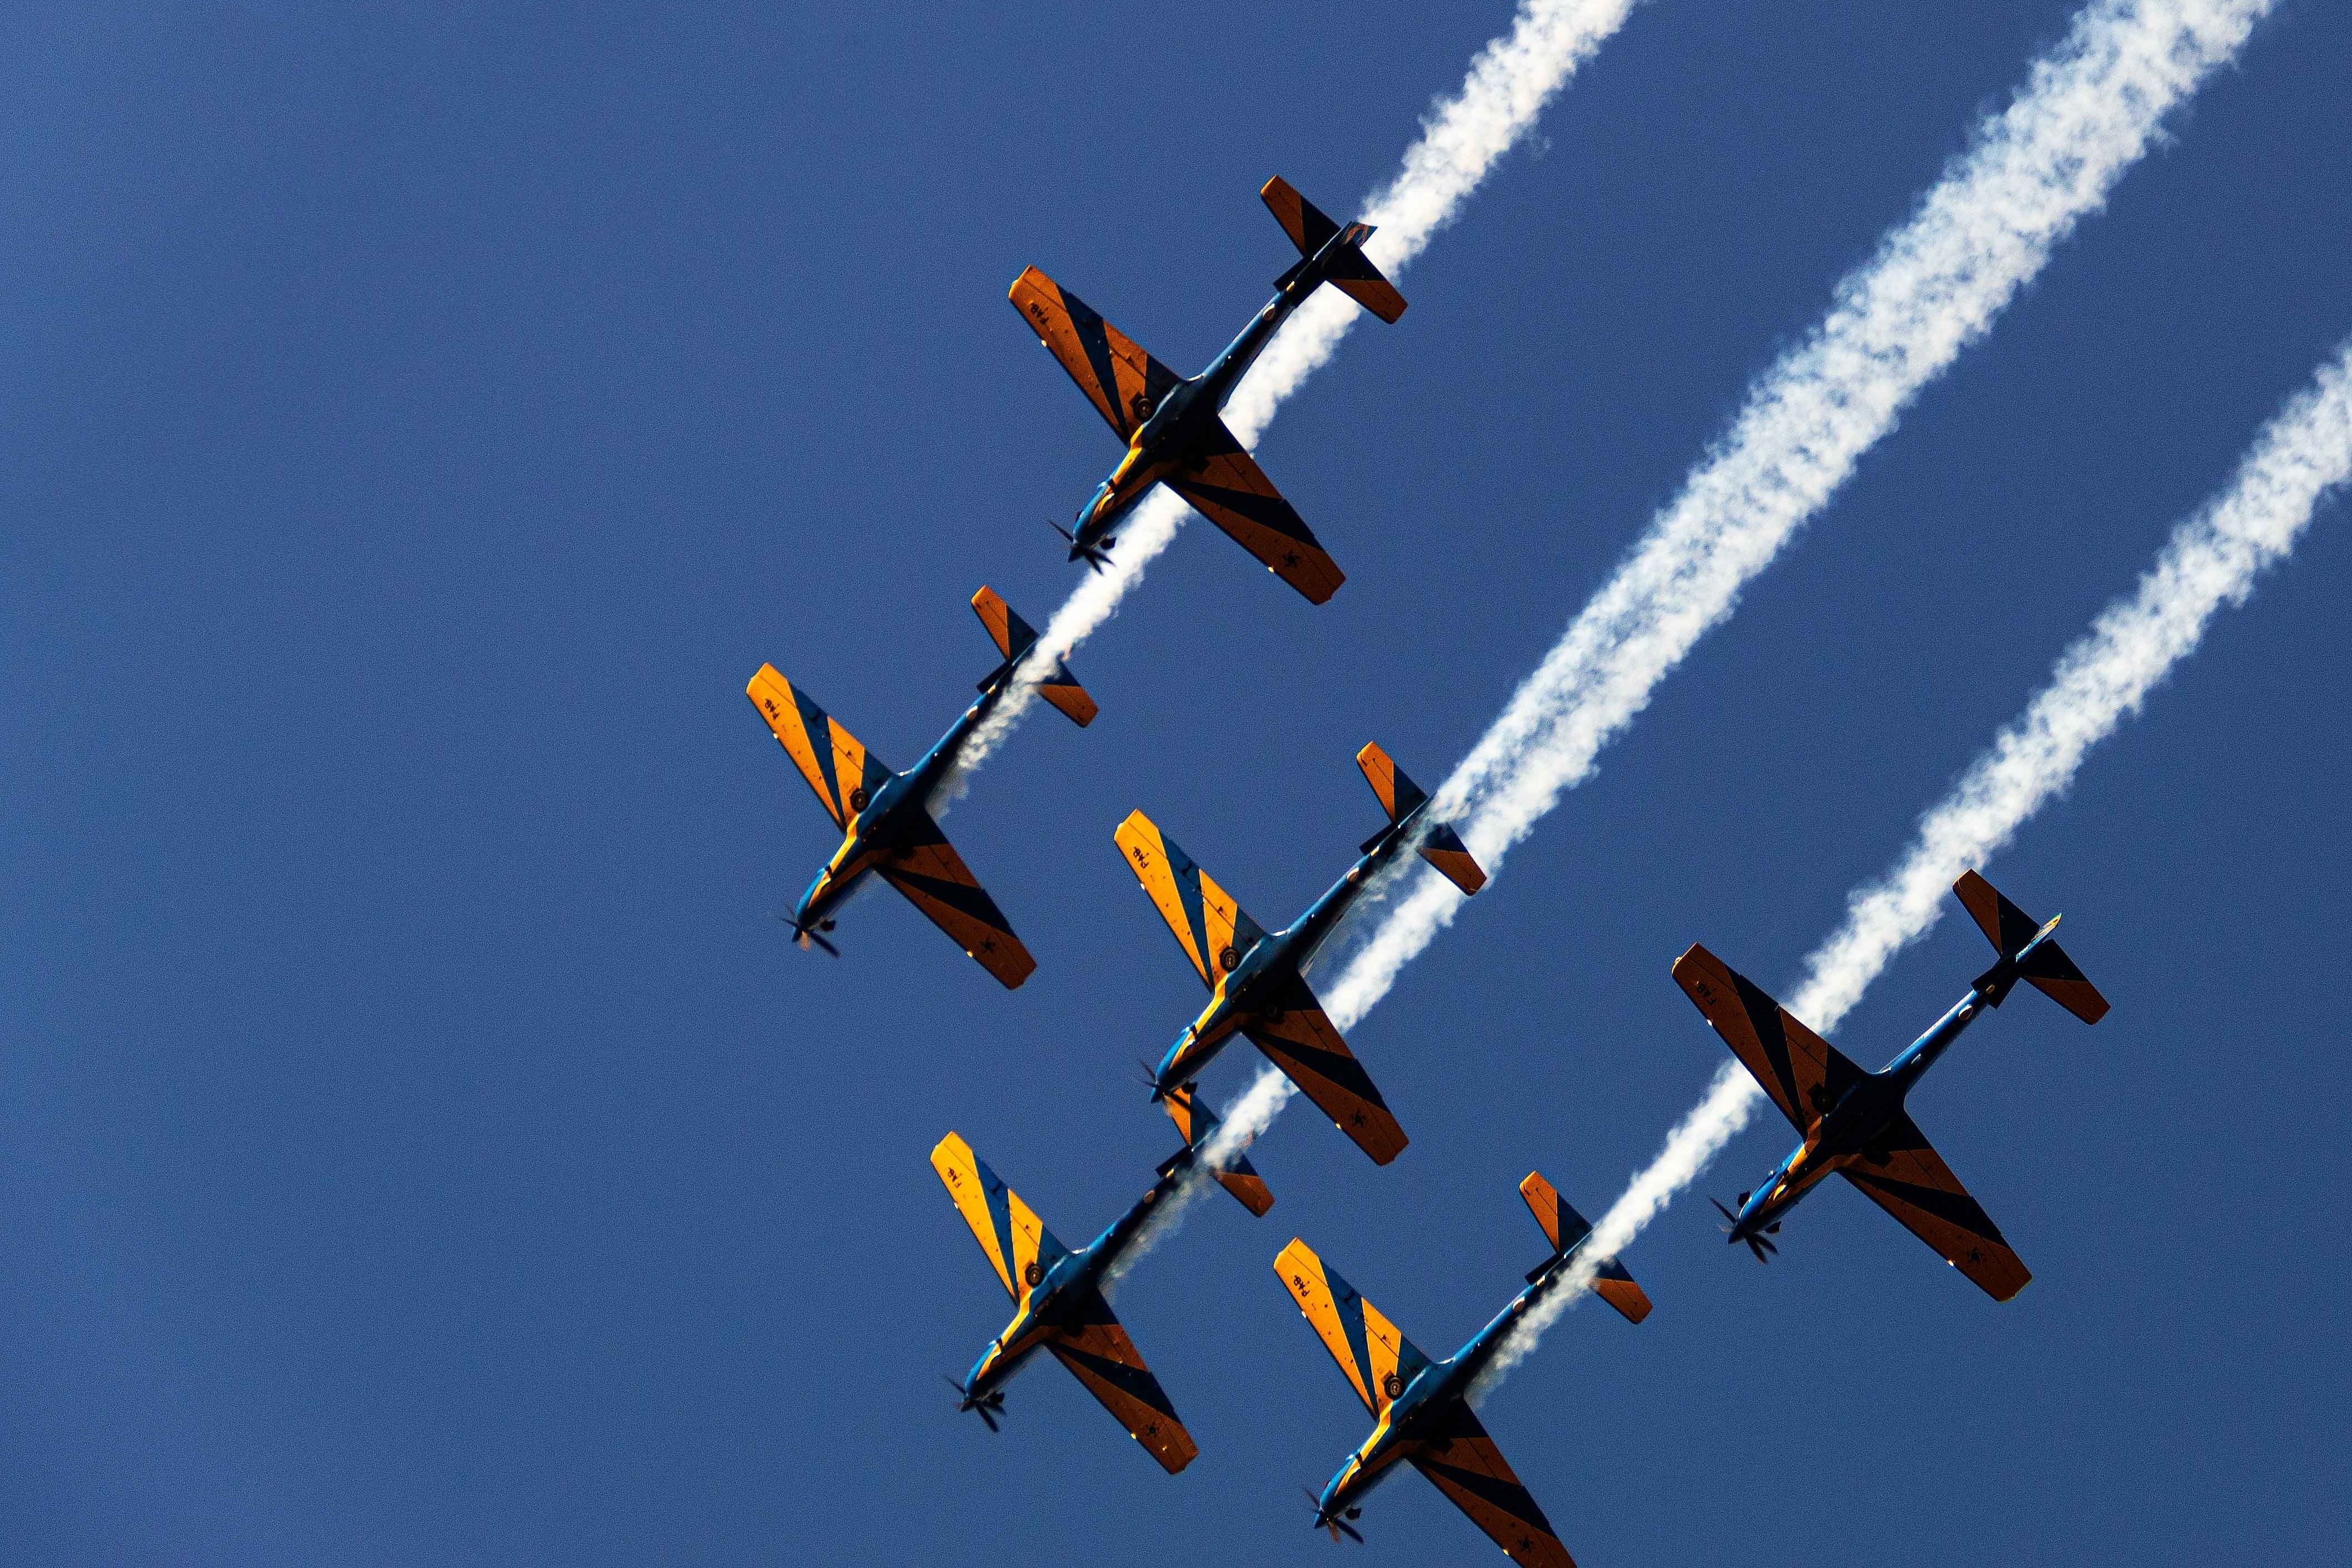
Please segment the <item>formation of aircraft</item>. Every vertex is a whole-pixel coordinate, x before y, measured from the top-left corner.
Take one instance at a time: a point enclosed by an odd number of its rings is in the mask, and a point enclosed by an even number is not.
[[[1192,1438],[1109,1305],[1108,1287],[1160,1218],[1212,1179],[1260,1217],[1273,1195],[1199,1094],[1199,1075],[1236,1034],[1247,1038],[1378,1165],[1389,1165],[1408,1143],[1402,1127],[1304,978],[1305,969],[1377,876],[1410,849],[1469,897],[1487,877],[1453,827],[1431,816],[1432,799],[1370,743],[1356,758],[1388,818],[1347,872],[1287,927],[1269,933],[1139,810],[1118,827],[1115,841],[1211,997],[1149,1072],[1151,1093],[1184,1138],[1142,1196],[1087,1245],[1071,1249],[951,1131],[932,1149],[931,1164],[1015,1307],[955,1389],[957,1406],[997,1431],[1008,1380],[1041,1348],[1056,1357],[1168,1472],[1182,1471],[1198,1452]],[[1997,1301],[2010,1301],[2032,1277],[1999,1229],[1909,1118],[1907,1092],[1969,1024],[2025,981],[2092,1024],[2109,1006],[2054,940],[2056,919],[2038,924],[1971,870],[1953,888],[1997,955],[1959,1002],[1878,1072],[1864,1071],[1701,945],[1674,964],[1673,976],[1802,1139],[1759,1186],[1720,1209],[1728,1239],[1766,1260],[1789,1212],[1833,1171],[1844,1176]],[[1219,416],[1239,381],[1294,311],[1327,282],[1391,323],[1406,303],[1362,253],[1370,225],[1337,225],[1277,176],[1260,192],[1300,256],[1249,325],[1199,376],[1181,378],[1034,267],[1013,282],[1010,298],[1128,450],[1064,534],[1072,559],[1105,570],[1119,522],[1155,485],[1165,484],[1316,604],[1328,601],[1344,576]],[[1433,1362],[1297,1238],[1276,1257],[1277,1273],[1370,1413],[1374,1427],[1313,1500],[1315,1527],[1356,1540],[1364,1497],[1402,1462],[1419,1470],[1524,1568],[1573,1568],[1568,1552],[1470,1406],[1480,1381],[1538,1302],[1556,1291],[1588,1287],[1635,1324],[1652,1303],[1614,1257],[1586,1259],[1592,1228],[1536,1172],[1519,1188],[1552,1248],[1509,1304],[1452,1355]],[[998,594],[985,586],[971,601],[1001,654],[972,704],[913,768],[895,773],[770,664],[752,676],[746,692],[845,837],[788,917],[797,944],[832,951],[836,910],[869,875],[889,882],[1008,989],[1025,981],[1035,962],[940,830],[932,810],[976,734],[1015,688],[1026,685],[1082,727],[1096,716],[1096,703]]]
[[[975,1411],[992,1432],[1003,1409],[1003,1385],[1040,1347],[1054,1354],[1169,1473],[1182,1471],[1198,1451],[1168,1398],[1109,1306],[1103,1289],[1110,1272],[1183,1184],[1202,1173],[1212,1176],[1255,1216],[1264,1216],[1274,1199],[1244,1155],[1236,1153],[1211,1162],[1207,1153],[1219,1124],[1213,1114],[1189,1096],[1171,1099],[1166,1108],[1184,1138],[1184,1146],[1160,1166],[1156,1183],[1092,1241],[1075,1250],[1063,1245],[956,1133],[948,1133],[932,1150],[931,1164],[1015,1305],[1013,1318],[986,1346],[957,1389],[959,1411]]]
[[[1994,1223],[1933,1148],[1905,1109],[1908,1091],[1979,1016],[2000,1005],[2021,978],[2087,1023],[2096,1023],[2109,1005],[2053,939],[2058,918],[2037,924],[1972,869],[1954,883],[1954,893],[1996,949],[1998,960],[1946,1014],[1880,1071],[1871,1073],[1851,1061],[1755,985],[1696,944],[1675,962],[1672,973],[1719,1035],[1799,1132],[1802,1140],[1754,1192],[1739,1194],[1735,1211],[1718,1203],[1731,1244],[1745,1242],[1761,1262],[1788,1213],[1834,1170],[2000,1302],[2010,1301],[2032,1277]]]
[[[1001,664],[978,684],[981,695],[915,766],[897,774],[771,664],[761,664],[745,692],[845,837],[797,902],[788,922],[799,945],[838,954],[824,934],[835,928],[834,913],[869,875],[877,875],[898,890],[1008,989],[1019,987],[1035,968],[1034,959],[940,829],[929,809],[952,776],[965,747],[1012,686],[1038,636],[992,588],[982,586],[971,603],[1000,651]],[[1036,675],[1039,695],[1080,727],[1091,724],[1097,707],[1060,660]]]
[[[1528,1273],[1525,1289],[1451,1356],[1433,1361],[1301,1240],[1295,1238],[1276,1260],[1276,1271],[1376,1424],[1313,1500],[1315,1527],[1361,1541],[1355,1527],[1365,1496],[1404,1462],[1421,1472],[1523,1568],[1574,1568],[1571,1557],[1472,1408],[1469,1398],[1479,1378],[1538,1301],[1565,1285],[1591,1228],[1538,1172],[1530,1172],[1518,1189],[1552,1247],[1551,1255]],[[1636,1325],[1649,1314],[1652,1303],[1622,1267],[1612,1260],[1599,1263],[1590,1278],[1594,1292]]]
[[[1386,322],[1394,323],[1407,308],[1404,299],[1364,255],[1360,246],[1375,230],[1362,222],[1338,225],[1276,175],[1259,193],[1299,253],[1299,260],[1275,281],[1275,295],[1213,361],[1194,378],[1181,378],[1035,267],[1025,269],[1010,287],[1009,299],[1127,447],[1119,462],[1077,514],[1074,531],[1054,525],[1069,543],[1069,559],[1104,570],[1118,522],[1155,484],[1165,484],[1314,604],[1327,602],[1345,576],[1219,415],[1236,385],[1289,316],[1326,282],[1339,288]]]
[[[1483,886],[1486,875],[1450,826],[1426,819],[1430,800],[1376,744],[1366,744],[1356,759],[1389,817],[1389,823],[1363,843],[1358,862],[1288,927],[1268,934],[1140,810],[1131,813],[1114,835],[1129,863],[1212,996],[1208,1004],[1169,1049],[1152,1073],[1152,1097],[1160,1100],[1186,1088],[1236,1033],[1245,1036],[1378,1165],[1389,1164],[1408,1142],[1401,1127],[1300,973],[1380,870],[1409,846],[1468,896]]]

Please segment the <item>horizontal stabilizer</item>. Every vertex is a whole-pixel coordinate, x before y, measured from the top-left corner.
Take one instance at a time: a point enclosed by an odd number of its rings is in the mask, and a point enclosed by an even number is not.
[[[985,585],[972,597],[971,605],[997,646],[1003,663],[977,685],[984,692],[1009,674],[1037,642],[1037,632],[1020,618],[993,589]],[[1097,706],[1062,661],[1057,658],[1037,682],[1038,695],[1082,727],[1090,724],[1098,712]]]
[[[1970,869],[1953,883],[1953,892],[2004,960],[2019,960],[2015,973],[2086,1023],[2096,1023],[2109,1009],[2109,1004],[2053,939],[2036,940],[2045,928],[2004,896],[1976,871]]]
[[[1474,895],[1482,888],[1486,875],[1450,825],[1439,823],[1430,828],[1418,852],[1422,858],[1454,884],[1464,895]]]
[[[1196,1085],[1187,1084],[1162,1097],[1160,1103],[1186,1141],[1186,1149],[1164,1161],[1159,1168],[1163,1177],[1187,1158],[1200,1155],[1222,1123],[1199,1097]],[[1244,1155],[1235,1152],[1211,1171],[1220,1184],[1255,1216],[1263,1217],[1275,1201],[1269,1188]]]
[[[1359,766],[1392,824],[1402,822],[1427,802],[1428,795],[1397,768],[1391,757],[1376,743],[1367,743],[1356,756]]]
[[[1428,803],[1428,794],[1402,771],[1377,743],[1369,743],[1356,755],[1359,766],[1389,816],[1391,831],[1409,821]],[[1450,825],[1440,823],[1424,831],[1417,852],[1467,895],[1475,894],[1485,884],[1486,874]],[[1376,835],[1361,845],[1361,852],[1370,852],[1384,835]]]
[[[1301,255],[1301,265],[1284,275],[1276,286],[1287,286],[1306,265],[1320,256],[1325,264],[1321,281],[1330,282],[1384,321],[1393,324],[1406,309],[1406,300],[1362,253],[1361,243],[1374,232],[1371,225],[1355,222],[1342,229],[1278,175],[1266,181],[1260,195]]]
[[[1553,1257],[1527,1275],[1530,1284],[1553,1265],[1574,1251],[1590,1234],[1591,1226],[1557,1191],[1540,1173],[1531,1171],[1519,1186],[1520,1194],[1554,1248]],[[1612,1259],[1597,1270],[1592,1288],[1598,1295],[1633,1323],[1640,1323],[1651,1312],[1651,1302],[1621,1263]]]

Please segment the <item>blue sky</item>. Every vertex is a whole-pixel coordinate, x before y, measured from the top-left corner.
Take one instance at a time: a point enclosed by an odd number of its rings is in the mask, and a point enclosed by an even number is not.
[[[1268,1268],[1298,1234],[1433,1353],[1475,1331],[1543,1250],[1511,1187],[1531,1167],[1597,1212],[1700,1092],[1723,1053],[1665,971],[1694,939],[1780,987],[1935,800],[2352,325],[2348,18],[2288,0],[2000,322],[1923,400],[1352,1040],[1414,1141],[1387,1170],[1296,1112],[1254,1151],[1277,1207],[1206,1206],[1126,1283],[1119,1308],[1203,1450],[1171,1480],[1050,1365],[1024,1374],[993,1439],[942,1388],[1003,1322],[1005,1303],[924,1159],[952,1127],[1073,1242],[1111,1219],[1175,1144],[1130,1064],[1166,1047],[1200,994],[1109,837],[1139,805],[1265,921],[1304,906],[1379,820],[1349,758],[1375,738],[1426,784],[1444,777],[1786,346],[2066,24],[2069,7],[1646,6],[1405,277],[1402,323],[1355,331],[1258,449],[1350,578],[1318,611],[1195,524],[1075,664],[1104,711],[1085,733],[1046,715],[992,763],[948,824],[1042,965],[1008,995],[887,894],[847,912],[840,964],[791,950],[772,918],[832,847],[826,822],[740,693],[772,660],[894,763],[919,755],[994,658],[962,601],[985,581],[1040,622],[1074,583],[1040,517],[1074,510],[1117,448],[1002,298],[1033,261],[1187,370],[1223,345],[1291,256],[1254,193],[1275,172],[1339,214],[1376,186],[1507,9],[1094,6],[1027,12],[309,11],[292,6],[43,7],[0,23],[0,444],[7,921],[0,1021],[0,1527],[25,1563],[910,1563],[1323,1561],[1305,1509],[1364,1420]],[[1726,1249],[1694,1194],[1625,1257],[1658,1306],[1643,1326],[1576,1312],[1486,1408],[1488,1425],[1581,1562],[1780,1562],[1858,1539],[1912,1562],[2341,1561],[2352,1546],[2343,1251],[2328,1237],[2347,1169],[2344,612],[2352,549],[2333,513],[1988,873],[2066,938],[2116,1009],[2095,1032],[2032,998],[1969,1034],[1913,1108],[2038,1276],[1996,1308],[1851,1192],[1808,1204],[1769,1270]],[[1839,1035],[1874,1065],[1961,993],[1985,950],[1951,921],[1895,965]],[[1401,1481],[1368,1510],[1366,1563],[1472,1560],[1492,1550],[1432,1489]],[[1728,1197],[1786,1150],[1759,1126],[1701,1185]]]

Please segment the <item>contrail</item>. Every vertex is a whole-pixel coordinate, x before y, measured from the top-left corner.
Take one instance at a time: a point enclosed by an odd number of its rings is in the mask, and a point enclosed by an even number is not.
[[[1392,277],[1420,255],[1583,62],[1622,26],[1638,0],[1521,0],[1511,30],[1491,41],[1475,56],[1457,94],[1435,106],[1393,180],[1370,202],[1362,216],[1380,229],[1364,249]],[[1108,572],[1090,573],[1050,620],[1024,669],[1047,669],[1100,628],[1175,534],[1190,509],[1164,486],[1154,490],[1119,528],[1119,552]],[[1359,308],[1335,290],[1321,290],[1287,322],[1241,383],[1223,417],[1244,444],[1254,447],[1278,407],[1330,358],[1358,317]],[[968,747],[959,775],[976,769],[1023,718],[1034,701],[1034,682],[1024,680],[1005,698]]]
[[[1740,590],[1833,495],[1868,448],[1893,429],[1903,408],[1974,340],[2158,136],[2163,118],[2237,51],[2272,0],[2097,0],[2077,15],[2063,41],[2032,64],[2025,88],[2003,112],[1989,115],[1908,222],[1889,233],[1869,262],[1839,282],[1828,316],[1752,386],[1743,411],[1436,795],[1437,814],[1455,817],[1468,846],[1490,873],[1567,790],[1591,775],[1599,750],[1643,710],[1657,685],[1735,605]],[[1403,967],[1453,919],[1460,900],[1440,878],[1425,873],[1389,910],[1327,998],[1327,1009],[1343,1029],[1374,1006]]]
[[[2113,602],[2057,661],[2051,680],[1921,822],[1912,846],[1886,875],[1851,895],[1846,922],[1807,959],[1807,977],[1789,1009],[1825,1033],[1832,1033],[1895,954],[1927,933],[1941,915],[1949,883],[2008,844],[2020,826],[2070,784],[2090,749],[2116,729],[2198,644],[2216,612],[2245,602],[2260,572],[2288,555],[2321,505],[2352,477],[2352,340],[2347,340],[2259,434],[2227,488],[2179,524],[2131,598]],[[1601,1218],[1578,1268],[1526,1320],[1487,1374],[1487,1386],[1508,1373],[1591,1281],[1591,1270],[1630,1243],[1745,1124],[1763,1094],[1737,1061],[1720,1068],[1706,1097],[1669,1134],[1660,1154]]]

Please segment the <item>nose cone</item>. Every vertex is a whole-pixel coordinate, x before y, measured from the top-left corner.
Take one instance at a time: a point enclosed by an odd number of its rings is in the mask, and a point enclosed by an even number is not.
[[[829,883],[830,871],[829,866],[816,874],[794,906],[794,921],[796,925],[806,925],[812,923],[818,915],[820,902]]]

